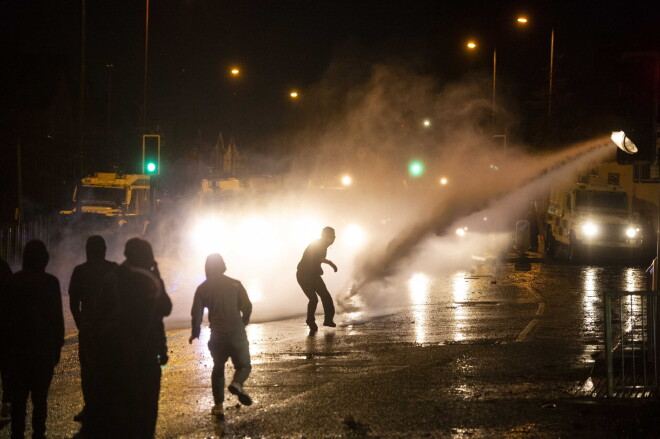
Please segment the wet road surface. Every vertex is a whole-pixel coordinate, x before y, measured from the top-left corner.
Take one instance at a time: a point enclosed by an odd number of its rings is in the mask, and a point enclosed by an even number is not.
[[[241,407],[229,393],[225,402],[226,422],[218,426],[209,414],[212,403],[210,380],[212,360],[206,347],[209,331],[205,329],[200,340],[189,346],[187,329],[168,331],[170,362],[163,370],[157,437],[205,438],[210,437],[445,437],[449,438],[512,437],[644,437],[657,426],[650,416],[649,406],[627,401],[606,401],[587,397],[580,391],[593,366],[594,356],[604,345],[601,291],[606,288],[636,290],[646,287],[642,267],[575,266],[558,263],[533,263],[530,271],[516,271],[509,262],[495,280],[489,276],[495,269],[487,264],[471,272],[458,272],[443,276],[417,278],[402,287],[410,297],[410,305],[381,312],[380,318],[363,318],[361,324],[341,325],[334,329],[324,327],[314,336],[308,336],[303,317],[249,325],[253,370],[245,388],[256,402],[250,407]],[[71,437],[79,426],[71,420],[81,407],[76,335],[72,333],[67,342],[51,388],[48,425],[49,438]],[[7,427],[0,432],[1,439],[10,436]]]

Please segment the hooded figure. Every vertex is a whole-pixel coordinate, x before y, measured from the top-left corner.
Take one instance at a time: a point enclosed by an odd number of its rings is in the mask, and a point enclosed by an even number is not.
[[[112,356],[119,401],[119,405],[122,409],[121,418],[118,423],[120,432],[114,432],[110,435],[115,437],[152,439],[155,433],[158,411],[161,371],[160,366],[165,365],[168,360],[163,318],[171,312],[172,304],[166,292],[158,271],[151,246],[147,241],[137,238],[133,238],[126,242],[125,251],[126,260],[112,273],[106,279],[103,294],[110,310],[105,333],[114,335],[118,343]]]
[[[5,293],[7,308],[6,315],[8,319],[9,363],[12,405],[11,416],[12,439],[24,437],[27,398],[31,396],[33,407],[32,424],[33,438],[45,437],[47,410],[47,397],[55,366],[59,362],[61,349],[64,342],[64,326],[60,288],[58,279],[44,271],[50,257],[43,241],[31,240],[24,246],[22,270],[10,276]]]
[[[242,387],[251,372],[251,364],[248,341],[245,328],[249,323],[252,306],[246,291],[240,281],[225,276],[226,266],[223,257],[217,253],[208,255],[205,266],[207,280],[199,285],[195,293],[191,312],[192,318],[192,332],[188,343],[199,338],[204,309],[207,308],[211,334],[208,344],[214,363],[212,374],[212,390],[215,404],[211,411],[214,415],[223,418],[224,384],[224,369],[226,361],[231,358],[235,371],[232,381],[227,390],[236,396],[243,405],[252,405],[252,400]]]
[[[102,295],[103,283],[107,275],[115,270],[118,265],[105,259],[106,249],[105,241],[102,236],[95,235],[89,237],[86,244],[86,262],[75,267],[72,274],[69,286],[70,309],[79,332],[78,336],[79,344],[79,357],[81,373],[81,384],[84,403],[83,410],[73,419],[83,423],[82,432],[88,436],[93,435],[92,430],[104,430],[99,418],[103,413],[105,404],[104,397],[112,390],[108,388],[107,372],[104,368],[104,348],[105,344],[100,336],[101,324],[107,311],[102,302]]]
[[[2,381],[2,405],[0,408],[0,421],[6,421],[10,419],[10,410],[11,408],[9,396],[9,388],[8,383],[9,379],[8,360],[8,352],[7,335],[9,331],[8,323],[9,319],[6,314],[7,306],[4,302],[7,296],[5,292],[7,282],[12,273],[11,269],[8,263],[0,258],[0,381]]]

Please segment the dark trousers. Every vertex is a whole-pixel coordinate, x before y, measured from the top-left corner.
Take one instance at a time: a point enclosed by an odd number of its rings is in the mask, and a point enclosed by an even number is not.
[[[89,413],[89,401],[93,391],[93,368],[90,356],[93,348],[90,344],[89,336],[82,329],[79,333],[79,356],[81,380],[81,387],[84,405],[85,416]]]
[[[133,439],[154,439],[158,412],[158,404],[160,388],[161,370],[155,355],[132,362],[126,369],[122,401],[126,418],[125,433],[121,437]]]
[[[232,382],[236,382],[242,385],[248,377],[251,371],[251,364],[249,348],[249,343],[246,335],[242,328],[233,333],[218,335],[212,334],[208,347],[212,356],[214,363],[212,374],[212,389],[215,405],[221,404],[224,400],[224,389],[225,385],[224,374],[225,364],[229,358],[231,358],[235,371]]]
[[[29,357],[19,357],[13,360],[10,369],[12,384],[11,437],[15,439],[24,438],[27,400],[30,395],[33,407],[32,423],[33,438],[40,438],[45,437],[47,412],[47,398],[54,371],[54,362],[51,358]]]
[[[121,394],[116,390],[122,388],[124,377],[108,359],[118,355],[117,350],[112,341],[100,339],[93,339],[87,331],[81,330],[79,334],[79,357],[81,368],[81,385],[84,403],[84,416],[82,420],[81,431],[84,437],[95,438],[115,438],[121,436],[118,429],[122,424],[121,420],[125,418]]]
[[[304,275],[299,272],[296,274],[297,280],[303,291],[309,300],[307,310],[307,317],[306,324],[315,324],[315,314],[318,303],[318,297],[320,297],[323,306],[326,322],[332,321],[335,314],[335,310],[332,298],[330,295],[324,282],[320,275],[308,276],[310,275]]]
[[[4,358],[0,356],[0,379],[2,382],[2,404],[10,402],[9,377],[9,366],[8,359]]]

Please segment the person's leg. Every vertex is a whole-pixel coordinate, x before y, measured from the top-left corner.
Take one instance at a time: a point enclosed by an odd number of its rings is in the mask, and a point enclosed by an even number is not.
[[[88,338],[85,332],[81,331],[79,334],[79,356],[81,380],[81,388],[84,405],[83,410],[85,410],[88,402],[90,391],[89,357],[88,342]]]
[[[249,375],[251,370],[249,347],[248,341],[244,331],[237,332],[232,335],[231,346],[231,353],[232,363],[234,364],[235,372],[232,382],[228,388],[230,392],[238,397],[240,403],[247,406],[252,405],[252,398],[243,390],[243,384]]]
[[[33,438],[41,438],[45,437],[47,412],[47,400],[49,388],[54,374],[54,366],[49,359],[43,360],[37,360],[31,382],[31,396],[33,408],[32,420]]]
[[[232,345],[232,353],[231,357],[235,370],[234,377],[233,375],[232,383],[237,383],[241,385],[246,381],[251,371],[251,362],[249,348],[249,343],[246,335],[242,332],[238,332],[233,336]]]
[[[315,283],[315,290],[321,299],[323,305],[324,311],[324,324],[333,322],[335,311],[333,300],[321,276],[318,276]]]
[[[140,437],[147,439],[151,439],[155,437],[155,433],[158,414],[158,405],[160,388],[161,372],[159,364],[155,361],[145,364],[144,377],[144,386],[143,403],[144,417],[142,421],[142,433]]]
[[[305,294],[309,300],[307,308],[307,316],[306,323],[312,328],[316,327],[315,320],[315,314],[317,307],[318,303],[318,299],[317,295],[315,291],[313,277],[311,280],[303,276],[297,275],[297,279],[300,286]]]
[[[2,383],[2,398],[0,410],[0,418],[7,419],[10,417],[10,388],[9,381],[10,383],[9,372],[9,363],[7,358],[2,356],[4,354],[0,354],[0,379]]]
[[[224,384],[225,386],[224,374],[225,364],[229,356],[228,350],[225,342],[218,340],[212,340],[208,342],[208,347],[214,362],[211,379],[212,383],[212,391],[215,405],[221,405],[224,400]]]
[[[9,369],[10,373],[12,406],[11,409],[11,435],[12,439],[23,439],[25,430],[26,405],[29,394],[29,388],[27,378],[29,374],[30,365],[29,362],[24,364],[11,364]]]

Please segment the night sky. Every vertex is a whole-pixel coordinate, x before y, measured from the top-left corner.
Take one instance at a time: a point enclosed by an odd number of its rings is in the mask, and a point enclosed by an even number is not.
[[[554,27],[556,92],[572,98],[564,100],[575,109],[571,123],[584,116],[586,125],[594,125],[595,114],[607,106],[607,92],[612,86],[611,67],[625,51],[656,50],[660,47],[660,2],[545,1],[539,2],[492,1],[268,1],[150,0],[147,123],[144,131],[160,130],[166,137],[173,160],[187,155],[192,143],[214,144],[219,131],[228,139],[233,134],[240,149],[257,151],[267,149],[271,138],[301,122],[301,114],[317,105],[304,98],[331,71],[345,79],[338,86],[348,88],[365,79],[372,64],[399,65],[418,75],[433,77],[440,86],[462,80],[471,75],[491,76],[493,50],[497,47],[499,91],[522,121],[512,134],[531,144],[544,144],[532,131],[542,112],[538,105],[547,86],[550,34]],[[2,149],[10,159],[3,164],[5,186],[10,184],[17,138],[23,138],[25,153],[49,149],[61,171],[50,171],[54,183],[79,175],[80,107],[81,0],[41,1],[3,1],[0,22],[2,65]],[[145,3],[141,1],[86,1],[85,171],[92,167],[129,166],[139,138],[144,60]],[[471,37],[480,43],[477,52],[467,53],[464,43]],[[522,13],[531,20],[525,28],[516,27],[515,18]],[[302,98],[294,103],[287,97],[291,88],[300,91]],[[31,116],[47,110],[59,116],[41,119]],[[242,72],[239,78],[230,77],[228,70],[237,65]]]

